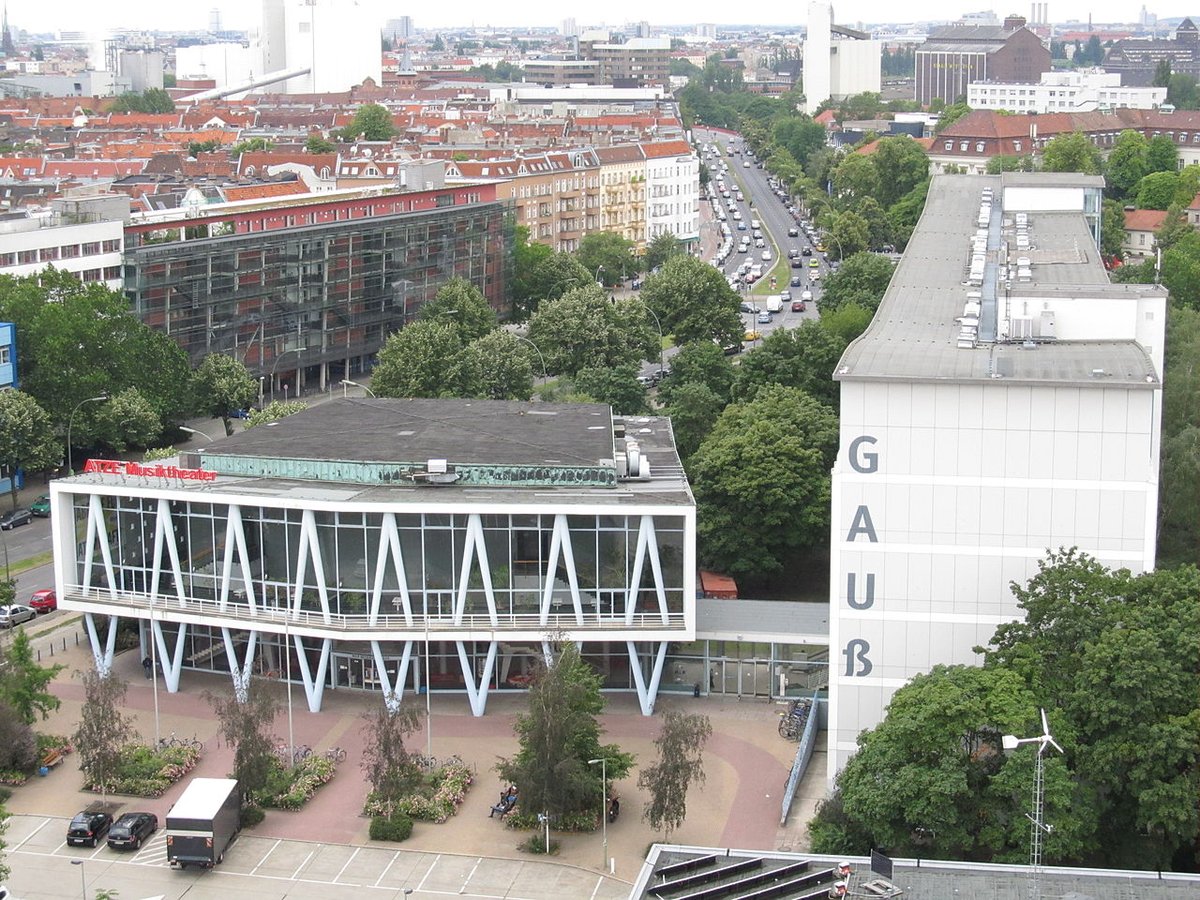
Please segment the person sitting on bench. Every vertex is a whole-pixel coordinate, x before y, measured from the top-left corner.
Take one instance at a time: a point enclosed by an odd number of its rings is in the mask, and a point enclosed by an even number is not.
[[[491,817],[498,813],[502,819],[515,807],[517,800],[517,790],[515,786],[511,785],[501,793],[499,802],[491,808],[489,815]]]

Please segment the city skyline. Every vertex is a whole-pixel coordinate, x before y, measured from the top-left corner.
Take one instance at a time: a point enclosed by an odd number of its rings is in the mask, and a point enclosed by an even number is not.
[[[106,28],[145,28],[151,30],[206,30],[211,7],[220,9],[224,28],[243,31],[257,26],[259,4],[237,4],[221,1],[182,7],[146,0],[121,0],[113,9],[82,0],[63,0],[50,6],[29,0],[9,0],[8,17],[12,27],[35,32],[73,31]],[[562,6],[540,0],[511,11],[484,4],[468,2],[433,14],[418,12],[414,19],[419,29],[528,26],[557,28],[565,17],[574,17],[581,27],[603,24],[613,27],[648,19],[644,4],[620,1],[607,7],[607,22],[594,22]],[[990,9],[1000,17],[1010,14],[1029,16],[1031,3],[1019,1],[1006,7],[955,0],[937,0],[922,6],[920,20],[898,16],[894,6],[878,0],[852,0],[834,4],[835,22],[903,23],[910,21],[954,20],[965,14]],[[772,8],[748,13],[742,8],[706,0],[688,5],[686,13],[659,13],[649,18],[651,25],[685,25],[694,23],[788,25],[782,9]],[[1050,22],[1087,21],[1089,16],[1094,23],[1131,23],[1139,20],[1142,4],[1109,0],[1095,4],[1076,0],[1049,3]],[[380,0],[365,0],[377,12],[381,27],[385,20],[414,12]],[[1191,14],[1183,3],[1147,9],[1163,19]],[[804,9],[796,9],[792,17],[797,28],[805,17]]]

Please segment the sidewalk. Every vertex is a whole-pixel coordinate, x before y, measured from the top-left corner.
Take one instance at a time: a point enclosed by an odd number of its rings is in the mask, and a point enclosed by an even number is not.
[[[674,708],[709,715],[714,730],[704,758],[707,781],[689,792],[687,821],[669,837],[673,843],[760,849],[803,849],[803,821],[794,811],[787,829],[779,829],[780,801],[796,745],[778,737],[776,707],[760,700],[710,699],[668,695],[659,698],[659,712]],[[516,752],[513,724],[525,705],[522,694],[495,694],[489,699],[487,716],[474,718],[462,694],[432,697],[432,754],[443,757],[458,753],[478,774],[458,814],[443,824],[418,823],[403,849],[448,851],[502,858],[528,859],[516,846],[528,836],[487,815],[502,786],[493,769],[498,759]],[[361,767],[363,713],[380,700],[374,695],[326,689],[323,712],[308,713],[301,686],[292,686],[294,744],[308,744],[316,753],[337,745],[349,752],[335,779],[299,812],[270,811],[253,835],[367,846],[368,820],[359,815],[368,788]],[[184,672],[180,694],[158,693],[159,734],[199,737],[207,747],[195,776],[225,777],[232,767],[232,751],[221,741],[204,692],[228,692],[231,683],[227,675]],[[649,845],[660,838],[639,819],[646,797],[637,787],[637,770],[616,786],[622,800],[622,816],[608,828],[609,851],[618,879],[633,882]],[[49,775],[15,788],[7,806],[10,812],[70,816],[96,798],[82,790],[77,764],[71,757]],[[613,694],[603,719],[604,738],[635,754],[642,765],[653,762],[659,719],[640,716],[634,696]],[[72,673],[93,665],[87,643],[73,644],[75,625],[54,661],[67,665],[52,687],[63,704],[38,730],[66,734],[74,730],[83,702],[82,686]],[[118,656],[113,669],[129,683],[126,709],[145,741],[155,738],[154,691],[133,651]],[[560,834],[559,862],[596,870],[601,866],[603,832],[588,835]],[[182,782],[156,800],[119,797],[124,810],[147,809],[163,817],[183,788]],[[810,808],[824,792],[824,761],[818,754],[804,788],[809,800],[798,800],[794,809]],[[410,750],[427,751],[424,727],[409,740]],[[275,733],[287,741],[288,720],[285,710],[276,720]],[[282,707],[286,709],[286,686],[273,683]]]

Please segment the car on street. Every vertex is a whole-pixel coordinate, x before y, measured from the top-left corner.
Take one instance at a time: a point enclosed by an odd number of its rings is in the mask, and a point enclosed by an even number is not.
[[[794,226],[788,229],[787,233],[789,237],[797,237],[799,233],[798,229]]]
[[[746,223],[743,221],[737,221],[737,230],[742,231],[746,231],[747,229]]]
[[[770,261],[772,258],[771,250],[765,249],[761,252],[760,256],[763,261]]]
[[[814,269],[819,268],[820,262],[816,259],[810,259],[809,263],[809,267]]]
[[[32,594],[28,604],[30,608],[34,609],[37,613],[48,613],[57,609],[57,599],[54,589],[41,589]]]
[[[756,312],[756,307],[752,304],[746,301],[742,301],[740,304],[740,312],[745,313],[752,313]]]
[[[36,612],[32,607],[16,604],[9,606],[0,606],[0,627],[12,628],[21,623],[32,620],[36,617]]]
[[[800,275],[793,275],[790,280],[790,286],[797,287],[802,286],[802,279]]]
[[[812,256],[812,248],[805,246],[801,252],[803,256],[810,257]]]
[[[654,383],[654,379],[649,375],[637,375],[637,380],[640,385],[644,387],[651,387]]]
[[[802,268],[803,264],[801,258],[793,258],[790,263],[791,268],[797,269]]]
[[[82,846],[95,847],[100,838],[106,834],[113,822],[112,816],[107,812],[84,811],[77,814],[71,821],[68,827],[66,841],[69,846]]]
[[[756,322],[759,324],[768,324],[772,321],[770,313],[765,311],[757,313]]]
[[[815,282],[819,280],[821,276],[820,270],[816,269],[811,269],[809,275],[811,281]]]
[[[41,517],[50,517],[50,496],[46,493],[36,498],[30,506],[30,511],[34,516]]]
[[[751,164],[750,165],[750,161],[746,160],[744,161],[743,162],[743,168],[750,168]]]
[[[28,525],[32,523],[33,514],[27,509],[22,508],[9,511],[0,517],[0,530],[11,530],[23,525]]]
[[[786,290],[781,291],[779,297],[782,302],[786,304],[791,301],[792,297],[790,290],[784,289]]]
[[[115,849],[126,848],[135,850],[140,848],[144,841],[156,832],[158,828],[158,820],[156,815],[148,812],[130,812],[122,815],[110,827],[107,838],[108,846]]]

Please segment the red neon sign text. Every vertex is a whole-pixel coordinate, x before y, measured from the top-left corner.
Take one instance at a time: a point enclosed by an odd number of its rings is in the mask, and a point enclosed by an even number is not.
[[[218,473],[199,469],[181,468],[175,465],[147,464],[129,461],[98,459],[89,459],[84,466],[84,473],[109,474],[131,476],[151,477],[208,482],[216,479]]]

